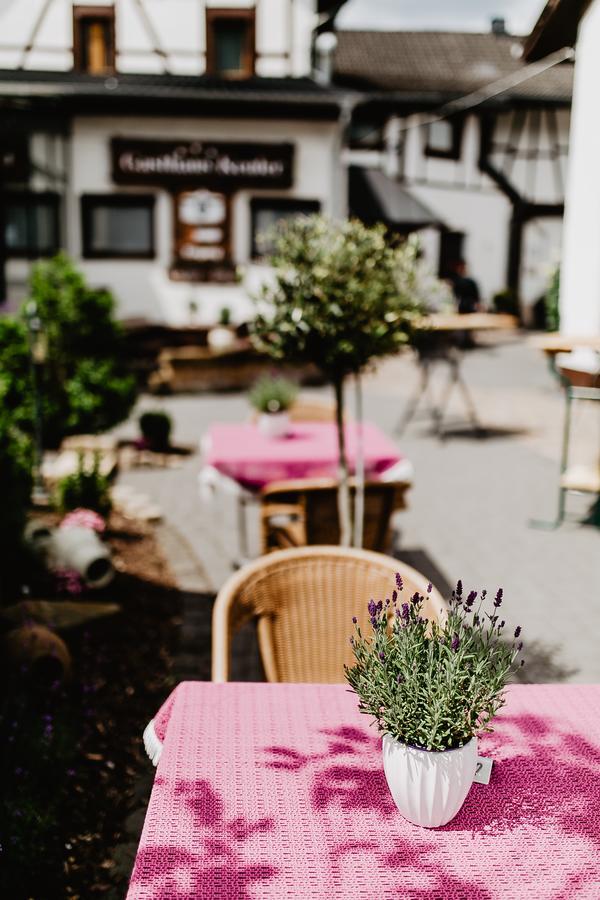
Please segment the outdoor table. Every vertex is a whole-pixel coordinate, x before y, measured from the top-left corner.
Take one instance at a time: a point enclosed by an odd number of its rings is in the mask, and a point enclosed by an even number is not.
[[[205,444],[206,448],[205,463],[251,490],[257,490],[274,481],[327,477],[337,477],[338,469],[337,429],[334,423],[322,422],[291,423],[288,435],[277,439],[265,437],[254,423],[225,424],[217,423],[210,426]],[[399,452],[387,436],[373,424],[366,423],[362,426],[366,477],[376,477],[401,459]],[[347,454],[350,470],[354,471],[357,451],[357,424],[347,424],[345,430]]]
[[[399,814],[389,794],[382,769],[381,740],[367,716],[358,713],[356,696],[343,685],[211,683],[190,682],[179,685],[145,732],[149,751],[160,758],[131,880],[128,900],[176,900],[282,898],[449,900],[551,900],[598,900],[600,891],[600,685],[530,685],[509,687],[506,705],[495,721],[495,731],[480,740],[480,753],[494,759],[490,784],[474,784],[461,811],[451,823],[434,831],[412,825]]]
[[[518,325],[518,319],[512,315],[481,312],[465,314],[451,313],[433,313],[423,318],[419,323],[415,344],[420,372],[420,381],[416,391],[409,401],[396,428],[396,433],[400,435],[415,415],[420,404],[425,398],[429,387],[432,365],[441,362],[449,366],[449,378],[439,401],[431,406],[430,413],[437,437],[443,437],[442,422],[452,391],[456,387],[460,390],[471,427],[478,435],[484,431],[479,421],[474,403],[462,372],[463,353],[457,343],[457,336],[467,333],[514,330]]]

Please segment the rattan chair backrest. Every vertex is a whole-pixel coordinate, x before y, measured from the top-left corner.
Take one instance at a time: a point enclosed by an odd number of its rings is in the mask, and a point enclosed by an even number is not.
[[[352,656],[349,638],[353,631],[352,616],[356,615],[363,629],[368,625],[367,602],[372,598],[377,600],[392,596],[395,572],[400,572],[405,583],[404,593],[408,599],[416,590],[426,596],[425,615],[438,622],[447,607],[435,588],[427,594],[427,580],[415,569],[390,557],[369,551],[329,546],[321,546],[278,551],[260,559],[234,574],[218,593],[213,615],[213,652],[212,669],[214,681],[228,681],[232,635],[247,619],[256,618],[259,646],[266,678],[272,682],[297,682],[340,683],[344,681],[344,664],[351,664]]]
[[[278,482],[267,485],[260,496],[263,507],[275,504],[296,504],[303,528],[304,543],[308,545],[339,544],[340,532],[338,509],[338,489],[336,481],[331,479]],[[363,530],[363,548],[383,552],[389,549],[391,516],[394,512],[406,508],[405,495],[410,485],[406,482],[392,482],[372,481],[365,484],[365,492]],[[267,522],[264,531],[263,553],[277,547],[277,528],[270,530]],[[351,481],[351,510],[354,509],[355,486]]]

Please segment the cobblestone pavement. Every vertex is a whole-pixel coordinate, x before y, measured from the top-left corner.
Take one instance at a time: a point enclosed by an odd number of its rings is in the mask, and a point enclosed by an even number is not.
[[[433,436],[430,421],[418,414],[396,442],[415,467],[414,487],[409,495],[409,509],[398,516],[395,553],[429,574],[442,590],[461,577],[469,588],[504,586],[507,617],[512,625],[521,624],[529,648],[527,668],[530,680],[600,681],[600,531],[580,524],[591,498],[572,497],[569,502],[571,520],[554,532],[531,528],[530,519],[552,520],[556,511],[558,470],[564,399],[541,354],[530,348],[522,337],[468,351],[462,369],[486,431],[479,438],[467,428],[459,395],[451,397],[445,441]],[[235,519],[225,514],[218,520],[202,506],[197,490],[198,454],[174,469],[132,470],[122,474],[122,480],[151,495],[163,508],[170,536],[165,547],[184,590],[202,596],[215,591],[231,571],[231,560],[236,554]],[[224,394],[141,399],[140,408],[164,406],[174,418],[176,442],[196,444],[211,420],[238,421],[249,414],[245,396]],[[402,411],[418,383],[418,372],[411,354],[384,362],[365,382],[365,415],[392,435]],[[598,406],[583,403],[576,411],[576,458],[596,459],[600,445]],[[441,365],[433,386],[439,394],[446,376]],[[134,421],[120,428],[121,433],[134,434]]]

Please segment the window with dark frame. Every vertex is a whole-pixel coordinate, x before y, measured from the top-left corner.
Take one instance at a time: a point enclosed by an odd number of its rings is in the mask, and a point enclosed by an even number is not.
[[[292,220],[300,216],[320,213],[321,203],[317,200],[289,198],[261,198],[251,198],[251,255],[253,259],[259,259],[270,255],[275,251],[272,234],[279,223]]]
[[[107,194],[105,195],[82,195],[81,201],[83,257],[90,259],[114,258],[123,259],[152,259],[155,255],[154,232],[154,212],[155,196],[150,195]]]
[[[234,9],[206,8],[206,74],[231,79],[242,79],[251,77],[255,70],[255,9]]]
[[[88,74],[102,76],[113,74],[116,69],[115,11],[113,6],[92,6],[74,5],[73,10],[73,62],[75,71]]]
[[[430,123],[424,126],[425,133],[424,150],[426,156],[455,160],[460,159],[463,127],[463,118],[453,118],[451,119],[441,119]]]
[[[60,218],[59,214],[60,198],[58,194],[51,193],[15,192],[4,192],[4,216],[5,250],[7,256],[32,259],[54,255],[60,249]]]

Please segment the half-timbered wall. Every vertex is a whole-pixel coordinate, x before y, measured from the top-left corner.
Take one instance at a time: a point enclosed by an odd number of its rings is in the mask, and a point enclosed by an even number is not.
[[[516,288],[526,316],[531,316],[531,307],[545,291],[553,268],[559,260],[569,132],[569,109],[549,107],[527,108],[515,107],[492,113],[478,110],[467,115],[463,122],[458,158],[454,159],[428,155],[426,151],[426,128],[421,125],[422,117],[417,115],[389,120],[386,130],[388,147],[386,151],[351,151],[348,158],[353,163],[381,167],[393,177],[397,177],[434,213],[448,230],[464,233],[464,254],[472,276],[478,281],[484,299],[489,302],[494,294],[510,287]],[[437,267],[440,236],[429,231],[424,237],[425,252],[432,267]]]
[[[88,4],[83,0],[77,0],[76,5],[114,6],[116,30],[116,68],[123,72],[149,73],[202,74],[206,67],[206,8],[256,8],[256,74],[263,76],[300,76],[310,73],[311,32],[316,23],[315,0],[111,0],[96,0]],[[68,0],[4,0],[0,4],[0,68],[22,68],[44,70],[70,70],[73,66],[73,3]]]

